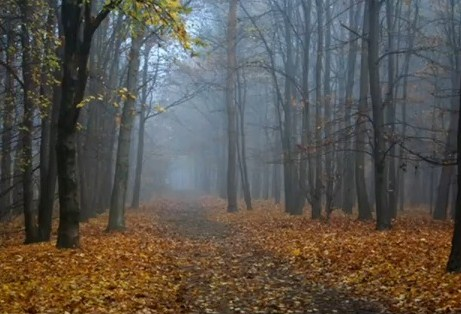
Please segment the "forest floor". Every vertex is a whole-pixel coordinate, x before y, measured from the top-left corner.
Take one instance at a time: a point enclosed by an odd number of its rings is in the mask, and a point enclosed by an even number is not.
[[[432,223],[425,219],[402,219],[390,233],[374,232],[372,223],[359,223],[348,217],[337,215],[329,222],[313,222],[306,217],[290,217],[270,203],[256,203],[254,211],[227,215],[224,202],[211,198],[196,200],[159,200],[140,210],[128,212],[127,219],[128,230],[122,233],[112,234],[104,232],[108,216],[103,215],[82,226],[82,248],[77,250],[57,250],[52,242],[25,246],[20,244],[19,222],[4,226],[5,231],[0,238],[0,313],[266,313],[461,313],[461,280],[460,275],[446,275],[443,270],[445,261],[441,259],[449,249],[450,223]]]

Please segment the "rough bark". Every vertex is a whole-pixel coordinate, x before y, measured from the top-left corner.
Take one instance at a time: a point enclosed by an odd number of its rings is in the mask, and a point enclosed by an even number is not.
[[[51,110],[49,110],[45,118],[46,130],[42,130],[40,165],[40,195],[38,207],[38,241],[49,241],[51,233],[53,209],[54,205],[57,176],[56,153],[55,149],[57,137],[57,125],[59,116],[60,94],[60,87],[54,86],[51,91]],[[50,8],[48,26],[51,29],[56,26],[56,18],[57,4],[55,0],[50,0]],[[54,74],[54,79],[61,80],[61,70],[56,70]],[[61,59],[61,49],[57,48],[56,53]],[[42,165],[45,170],[42,175]]]
[[[346,89],[345,94],[345,108],[344,112],[345,122],[345,134],[352,134],[352,108],[354,104],[353,93],[355,80],[354,80],[357,56],[358,42],[355,37],[357,36],[350,31],[349,36],[350,44],[347,57]],[[354,179],[354,163],[352,150],[353,144],[353,140],[347,135],[345,136],[343,149],[344,163],[344,167],[341,186],[342,186],[342,208],[345,213],[351,214],[355,200],[355,185],[349,183]],[[360,9],[353,10],[354,2],[355,1],[351,0],[350,3],[351,8],[349,13],[350,29],[357,29]]]
[[[0,186],[0,220],[7,220],[11,214],[12,208],[12,172],[13,168],[12,149],[14,115],[15,101],[14,86],[15,88],[14,79],[8,70],[5,77],[5,93],[2,117],[3,124],[2,125],[1,144]],[[7,64],[12,64],[14,60],[14,43],[12,30],[13,26],[11,22],[9,22],[6,27],[6,39],[7,47],[5,55]]]
[[[236,170],[237,158],[237,136],[235,90],[235,81],[237,61],[237,44],[236,40],[237,36],[237,12],[238,0],[230,0],[229,9],[227,35],[227,65],[226,88],[227,129],[228,134],[227,187],[227,212],[235,212],[238,210],[237,199],[237,174]]]
[[[61,7],[61,18],[63,27],[64,43],[63,72],[61,87],[61,100],[59,114],[57,144],[56,143],[60,210],[57,245],[58,248],[75,248],[80,246],[79,223],[80,207],[78,197],[78,191],[76,151],[77,136],[76,132],[77,122],[80,111],[78,104],[82,103],[88,77],[87,68],[88,59],[93,35],[99,25],[118,2],[112,2],[101,10],[95,18],[91,17],[91,1],[76,0],[63,0]]]
[[[129,54],[127,80],[127,98],[123,107],[119,133],[114,181],[111,198],[111,203],[109,215],[109,223],[107,229],[109,231],[125,230],[125,209],[127,188],[129,173],[129,163],[131,140],[131,131],[135,116],[135,106],[137,91],[137,85],[140,60],[140,49],[142,44],[143,36],[141,33],[132,35],[132,41]]]
[[[457,180],[458,185],[457,192],[456,204],[455,217],[455,222],[452,241],[452,245],[450,254],[447,265],[447,271],[450,272],[461,273],[461,167],[458,165],[461,165],[461,155],[459,152],[461,148],[461,86],[458,94],[460,95],[458,111],[458,119],[457,142],[457,151],[458,149],[457,160],[458,167]]]
[[[369,76],[368,69],[368,48],[366,40],[368,35],[369,27],[368,7],[369,3],[365,1],[364,8],[362,37],[361,57],[360,80],[360,94],[358,112],[356,123],[356,142],[355,165],[355,181],[357,197],[358,213],[359,220],[368,220],[372,218],[371,207],[369,202],[365,177],[365,145],[367,124],[368,106]]]
[[[146,44],[144,52],[144,62],[142,76],[142,87],[140,103],[141,108],[139,118],[138,145],[136,156],[136,163],[134,183],[132,204],[131,205],[132,208],[138,208],[140,203],[140,198],[141,180],[143,164],[144,146],[145,125],[146,121],[146,105],[148,94],[148,90],[147,86],[148,82],[148,65],[149,57],[152,46]],[[155,85],[155,78],[153,83]]]
[[[245,113],[246,91],[246,85],[245,74],[241,71],[237,71],[238,101],[237,110],[238,108],[238,113],[237,117],[238,123],[238,133],[240,134],[240,138],[237,142],[238,159],[240,170],[240,175],[243,192],[244,199],[246,206],[247,210],[252,210],[252,202],[250,186],[248,174],[247,160],[246,147],[245,124]]]
[[[388,158],[387,167],[388,184],[387,189],[388,193],[388,207],[391,214],[394,219],[397,215],[397,205],[396,158],[395,159],[396,149],[394,141],[396,113],[394,90],[395,80],[396,58],[395,54],[390,53],[387,58],[388,61],[387,66],[387,88],[384,102],[386,111],[387,137],[390,139],[389,144],[390,145],[389,154],[385,157]],[[386,18],[388,30],[388,51],[395,51],[395,17],[394,0],[386,0]]]
[[[22,173],[23,197],[23,209],[25,225],[25,232],[26,234],[25,243],[31,243],[36,241],[37,237],[37,230],[36,219],[33,207],[33,168],[32,145],[34,126],[33,128],[34,100],[37,96],[37,82],[34,81],[34,66],[34,61],[32,35],[30,32],[32,28],[32,4],[25,0],[20,5],[23,21],[21,31],[21,42],[23,50],[22,55],[22,64],[24,88],[23,93],[23,114],[20,134],[22,145],[21,163]]]
[[[372,104],[373,120],[373,129],[374,133],[373,140],[373,150],[375,193],[376,215],[377,221],[376,226],[378,230],[385,230],[391,228],[391,216],[387,206],[387,186],[385,142],[384,135],[384,114],[382,105],[381,94],[379,68],[379,28],[380,30],[379,20],[380,0],[369,0],[369,26],[368,49],[369,56],[368,60],[370,83],[370,92]]]
[[[334,183],[335,179],[334,177],[333,162],[334,150],[335,146],[332,137],[332,123],[333,119],[331,107],[332,92],[330,83],[331,71],[331,17],[330,0],[325,0],[325,17],[327,22],[325,29],[325,66],[323,82],[324,82],[324,95],[323,99],[324,107],[324,119],[325,123],[324,130],[326,147],[325,156],[325,176],[326,180],[325,193],[325,211],[329,217],[332,211],[332,206],[334,194]]]
[[[309,83],[309,67],[311,38],[311,13],[312,5],[310,1],[302,2],[304,31],[303,44],[302,73],[302,101],[303,105],[302,112],[301,141],[302,148],[303,150],[301,156],[299,175],[299,184],[301,191],[308,200],[311,206],[313,205],[310,191],[310,187],[313,181],[312,174],[313,168],[311,155],[307,149],[310,144],[311,130],[310,122]]]
[[[312,196],[312,219],[319,219],[321,216],[321,205],[322,175],[321,141],[321,128],[322,130],[321,108],[323,100],[322,89],[322,66],[324,50],[324,31],[323,4],[323,0],[316,0],[317,14],[317,50],[316,71],[315,75],[316,81],[315,96],[316,100],[315,115],[315,175],[314,190]]]

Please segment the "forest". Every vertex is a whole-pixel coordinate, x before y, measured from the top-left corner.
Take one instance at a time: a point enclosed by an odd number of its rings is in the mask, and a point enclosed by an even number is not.
[[[0,8],[0,313],[361,313],[461,313],[461,166],[461,116],[461,1],[455,0],[2,0]]]

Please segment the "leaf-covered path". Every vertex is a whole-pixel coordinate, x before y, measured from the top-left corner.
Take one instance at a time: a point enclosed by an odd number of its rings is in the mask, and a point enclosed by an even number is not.
[[[361,223],[338,213],[329,221],[313,221],[307,217],[292,217],[270,202],[255,202],[255,210],[229,214],[225,212],[225,202],[216,198],[160,199],[139,210],[127,210],[127,230],[121,233],[106,233],[107,215],[98,216],[81,226],[82,248],[75,250],[59,250],[55,248],[56,232],[51,242],[23,246],[22,220],[0,225],[0,314],[41,313],[101,314],[114,313],[150,314],[155,313],[355,313],[369,314],[376,313],[461,313],[461,287],[459,275],[445,273],[443,265],[448,253],[452,224],[415,216],[398,219],[393,230],[385,233],[376,232],[373,222]]]
[[[347,313],[381,313],[380,307],[365,301],[354,300],[341,292],[325,288],[309,280],[301,272],[297,271],[286,261],[281,260],[260,248],[242,233],[225,224],[209,219],[207,211],[195,202],[181,202],[176,206],[160,212],[159,217],[169,236],[174,237],[179,243],[179,250],[172,251],[172,258],[177,261],[185,275],[185,280],[181,282],[178,297],[183,313]]]

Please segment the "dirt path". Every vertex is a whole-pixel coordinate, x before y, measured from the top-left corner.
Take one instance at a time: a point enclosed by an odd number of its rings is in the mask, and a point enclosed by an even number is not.
[[[159,218],[166,229],[167,236],[174,237],[181,243],[180,248],[172,252],[184,276],[178,291],[178,301],[182,304],[183,313],[347,313],[358,313],[363,314],[384,313],[378,305],[359,300],[353,300],[343,293],[308,282],[302,273],[298,272],[287,262],[276,258],[259,248],[242,234],[227,225],[207,219],[207,212],[194,202],[186,202],[173,209],[159,213]]]

